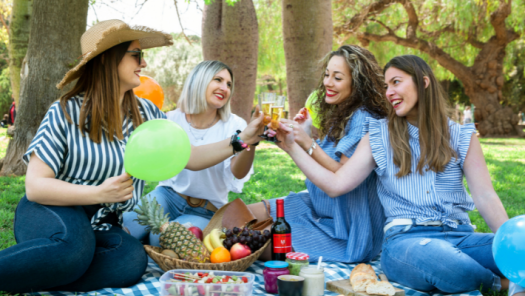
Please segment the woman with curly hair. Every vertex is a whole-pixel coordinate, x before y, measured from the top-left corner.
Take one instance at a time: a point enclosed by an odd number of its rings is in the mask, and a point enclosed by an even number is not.
[[[351,157],[361,139],[364,122],[366,117],[383,118],[387,114],[383,75],[373,55],[367,50],[354,45],[345,45],[327,55],[323,61],[323,73],[316,91],[320,139],[314,142],[302,128],[305,122],[305,117],[300,115],[296,116],[296,121],[282,120],[283,124],[293,128],[296,143],[318,163],[328,170],[335,172]],[[383,211],[376,192],[376,175],[371,173],[366,182],[354,190],[334,198],[329,197],[326,193],[307,179],[306,184],[307,190],[297,193],[292,193],[283,199],[287,222],[292,226],[292,247],[297,251],[308,253],[310,261],[315,261],[322,255],[324,260],[348,263],[370,261],[380,252],[384,219]],[[276,199],[250,205],[250,208],[258,219],[263,219],[269,216],[276,217]],[[263,258],[269,258],[269,252]]]

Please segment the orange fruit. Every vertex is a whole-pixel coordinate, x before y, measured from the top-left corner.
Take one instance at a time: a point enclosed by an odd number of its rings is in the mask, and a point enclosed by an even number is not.
[[[231,261],[231,257],[230,253],[226,248],[222,247],[216,247],[212,252],[210,256],[210,259],[212,263],[218,263],[229,262]]]

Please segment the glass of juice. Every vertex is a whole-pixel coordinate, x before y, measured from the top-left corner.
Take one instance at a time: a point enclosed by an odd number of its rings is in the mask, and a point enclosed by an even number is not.
[[[276,100],[276,94],[274,93],[262,93],[258,95],[258,104],[260,109],[263,113],[263,125],[265,126],[265,130],[267,130],[267,126],[271,121],[271,111],[272,107]],[[265,135],[260,135],[260,137],[268,141],[268,137]]]

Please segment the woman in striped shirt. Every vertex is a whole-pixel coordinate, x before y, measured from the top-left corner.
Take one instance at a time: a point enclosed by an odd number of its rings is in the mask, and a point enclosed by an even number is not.
[[[81,40],[83,58],[76,67],[69,71],[57,87],[61,88],[78,78],[74,87],[50,107],[23,159],[28,165],[26,177],[26,195],[20,200],[15,215],[14,231],[17,244],[0,252],[0,291],[19,293],[45,290],[72,291],[89,291],[105,288],[128,287],[140,280],[147,266],[147,256],[141,243],[122,229],[123,212],[132,210],[143,192],[144,181],[132,177],[125,173],[123,163],[125,147],[131,133],[143,122],[166,117],[153,103],[135,96],[132,89],[140,84],[139,74],[146,64],[143,58],[143,49],[173,44],[171,35],[143,27],[131,27],[119,20],[110,20],[97,23],[83,34]],[[218,143],[192,148],[192,155],[188,167],[196,170],[201,166],[208,166],[218,158],[233,154],[229,139]],[[248,139],[256,139],[259,132],[258,121],[251,125],[240,135]]]
[[[281,120],[292,126],[297,145],[306,152],[309,158],[330,171],[337,171],[353,154],[362,137],[362,132],[367,117],[381,118],[386,116],[386,108],[381,71],[372,53],[365,49],[354,45],[345,45],[327,55],[324,61],[324,71],[316,91],[318,95],[314,107],[317,111],[320,127],[321,140],[313,141],[298,123],[306,121],[301,115],[295,116],[298,122]],[[323,189],[306,179],[307,190],[297,193],[292,193],[285,197],[284,205],[286,218],[292,229],[292,246],[296,252],[308,253],[310,262],[317,261],[321,255],[325,260],[348,263],[370,261],[380,253],[383,232],[384,214],[376,192],[376,174],[370,174],[369,178],[351,192],[343,192],[336,198],[330,198]],[[268,212],[262,202],[248,206],[259,220],[270,216],[276,218],[276,199],[267,200],[271,209]],[[269,248],[262,258],[269,259]]]
[[[391,280],[421,291],[439,290],[448,293],[459,293],[480,288],[498,290],[509,286],[494,262],[491,249],[494,234],[475,233],[467,212],[477,207],[491,229],[495,232],[508,218],[504,208],[492,186],[491,180],[473,124],[460,125],[447,118],[446,97],[431,69],[422,59],[416,56],[407,55],[394,58],[384,68],[387,99],[392,105],[388,118],[379,120],[368,118],[366,133],[353,156],[336,172],[325,169],[309,158],[293,139],[292,129],[281,124],[280,133],[285,133],[282,148],[289,153],[310,180],[333,197],[354,189],[374,171],[378,176],[377,191],[386,215],[381,263],[382,269]],[[463,176],[465,176],[472,194],[472,199],[463,187]],[[520,291],[519,287],[511,285],[510,296]]]

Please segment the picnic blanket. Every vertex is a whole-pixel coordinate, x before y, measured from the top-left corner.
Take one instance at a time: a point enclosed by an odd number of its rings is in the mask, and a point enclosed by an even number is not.
[[[156,263],[150,262],[147,269],[140,282],[131,288],[118,289],[107,288],[85,293],[57,292],[45,292],[33,293],[30,295],[57,295],[72,296],[76,295],[103,296],[112,296],[116,295],[133,296],[147,296],[160,295],[160,286],[159,278],[164,272]],[[325,273],[325,282],[344,279],[348,279],[351,271],[357,264],[346,264],[340,263],[326,262],[322,263]],[[262,273],[264,266],[264,262],[260,261],[256,262],[245,271],[256,274],[253,293],[254,296],[274,296],[277,294],[272,294],[266,293],[264,286],[264,279]],[[391,283],[395,286],[405,290],[406,296],[443,296],[444,294],[435,293],[431,294],[411,289],[393,282]],[[481,292],[476,290],[467,293],[457,294],[446,294],[452,296],[482,296]],[[381,273],[380,262],[376,260],[370,263],[378,275]],[[339,294],[326,290],[324,295],[335,296]]]

